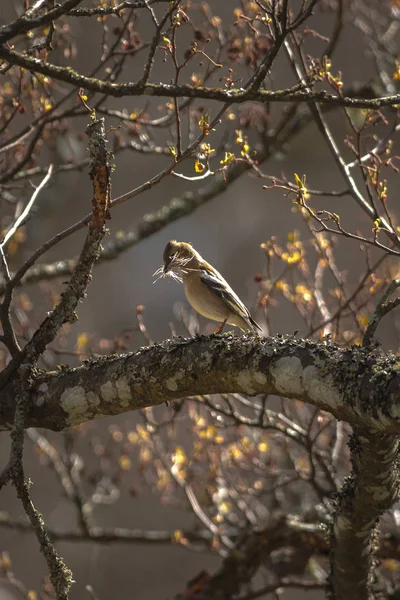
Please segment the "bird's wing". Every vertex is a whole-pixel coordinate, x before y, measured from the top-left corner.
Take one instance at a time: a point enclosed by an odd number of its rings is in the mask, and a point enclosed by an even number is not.
[[[204,269],[200,269],[200,278],[201,282],[222,299],[229,309],[236,313],[239,313],[242,318],[252,326],[255,331],[257,329],[262,331],[262,329],[258,323],[252,318],[248,310],[241,300],[218,272],[213,273]]]
[[[223,300],[230,310],[237,313],[239,312],[244,319],[249,319],[250,315],[248,310],[233,290],[221,276],[218,277],[212,273],[201,268],[200,273],[200,280],[217,295]]]

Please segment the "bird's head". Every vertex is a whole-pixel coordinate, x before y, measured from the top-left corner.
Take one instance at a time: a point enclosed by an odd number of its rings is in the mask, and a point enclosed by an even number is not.
[[[175,268],[182,268],[198,254],[189,243],[183,242],[179,242],[172,240],[166,244],[163,255],[164,266],[163,267],[164,275]]]

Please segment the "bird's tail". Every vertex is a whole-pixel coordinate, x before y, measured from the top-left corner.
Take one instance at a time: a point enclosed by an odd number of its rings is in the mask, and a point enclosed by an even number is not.
[[[251,328],[255,333],[259,333],[257,332],[260,331],[262,332],[262,329],[260,325],[250,316],[249,315],[248,321],[251,326]]]

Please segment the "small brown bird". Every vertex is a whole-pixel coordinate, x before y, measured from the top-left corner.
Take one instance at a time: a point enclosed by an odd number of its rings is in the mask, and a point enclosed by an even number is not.
[[[248,310],[219,272],[203,259],[199,253],[188,243],[171,240],[165,247],[163,255],[164,265],[154,273],[162,276],[169,275],[183,283],[186,297],[193,308],[200,314],[205,317],[220,323],[214,333],[220,333],[226,323],[238,327],[242,330],[256,332],[262,329],[251,316]]]

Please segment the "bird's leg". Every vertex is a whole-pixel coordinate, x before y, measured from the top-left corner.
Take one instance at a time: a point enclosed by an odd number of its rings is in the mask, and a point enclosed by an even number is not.
[[[221,333],[228,319],[228,317],[221,323],[220,323],[213,333],[216,334],[217,334]]]

